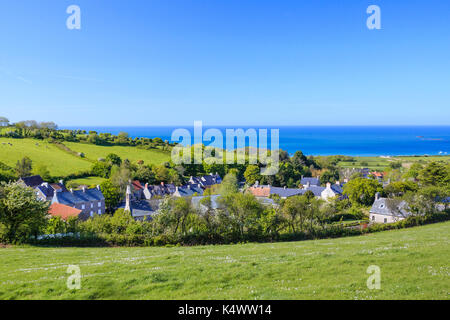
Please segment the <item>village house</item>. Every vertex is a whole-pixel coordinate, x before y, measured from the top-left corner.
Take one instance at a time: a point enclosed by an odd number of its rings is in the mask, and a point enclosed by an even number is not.
[[[78,209],[82,211],[79,215],[80,220],[86,220],[96,214],[100,215],[105,213],[105,199],[101,191],[99,185],[95,188],[89,189],[84,187],[80,190],[76,190],[70,189],[70,191],[56,190],[54,193],[52,200],[52,204],[57,203],[69,206],[70,207]]]
[[[247,190],[256,197],[269,197],[272,195],[278,195],[281,199],[285,199],[289,197],[300,195],[304,195],[308,191],[312,192],[316,198],[326,200],[337,196],[341,196],[343,192],[342,187],[338,181],[336,184],[327,183],[326,187],[324,187],[317,185],[317,181],[308,179],[307,177],[307,181],[302,179],[305,184],[304,188],[300,189],[295,188],[279,187],[275,187],[268,185],[261,185],[256,184]],[[313,185],[309,184],[312,182],[315,184]]]
[[[195,177],[191,176],[188,182],[188,184],[200,185],[201,187],[205,189],[213,186],[214,185],[221,184],[222,180],[219,174],[218,173],[214,174],[210,173],[212,174],[200,177]]]
[[[65,221],[69,219],[70,218],[78,218],[82,210],[71,207],[63,204],[58,203],[54,203],[50,206],[49,210],[49,214],[53,217],[58,217]]]
[[[166,184],[162,181],[160,185],[151,185],[145,184],[145,185],[142,192],[142,197],[137,199],[143,199],[148,200],[156,198],[160,198],[165,196],[174,194],[176,190],[176,186],[173,184]]]
[[[159,207],[162,200],[149,200],[133,199],[132,193],[130,185],[128,184],[126,192],[125,202],[120,205],[119,208],[129,212],[134,219],[138,221],[151,220],[158,212]]]
[[[173,196],[178,197],[182,197],[199,196],[203,195],[203,188],[200,187],[200,185],[193,184],[189,184],[186,186],[176,187],[176,191],[173,194]]]
[[[44,182],[40,185],[34,188],[35,191],[38,198],[42,201],[51,201],[54,195],[54,192],[59,191],[67,191],[62,180],[60,180],[59,183],[50,183]]]
[[[21,184],[25,187],[29,187],[34,189],[36,187],[41,185],[44,181],[40,175],[35,175],[33,176],[20,178],[18,181]]]
[[[412,214],[407,210],[407,203],[404,201],[399,202],[401,203],[396,204],[390,199],[380,197],[380,193],[376,193],[374,202],[370,210],[370,221],[374,223],[391,223],[399,221],[405,219]],[[396,209],[392,206],[396,205]]]
[[[300,184],[305,188],[308,186],[319,186],[319,188],[321,184],[320,181],[320,176],[316,177],[304,177],[302,174]]]

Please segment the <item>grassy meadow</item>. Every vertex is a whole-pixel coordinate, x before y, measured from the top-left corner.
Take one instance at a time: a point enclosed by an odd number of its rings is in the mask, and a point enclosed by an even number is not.
[[[33,166],[44,165],[49,169],[51,175],[58,176],[62,176],[79,171],[88,170],[92,165],[92,163],[85,159],[80,158],[63,151],[54,145],[45,141],[33,139],[22,139],[0,138],[0,161],[12,167],[14,167],[17,161],[27,156],[33,161]],[[8,144],[10,142],[12,146]]]
[[[376,170],[381,171],[388,167],[393,162],[402,162],[403,166],[409,167],[408,166],[415,162],[419,162],[423,164],[433,161],[439,161],[450,162],[450,156],[445,155],[441,156],[397,156],[388,158],[380,157],[353,157],[354,162],[344,161],[339,162],[337,166],[344,168],[362,168],[366,167],[372,170]]]
[[[145,150],[130,146],[99,146],[90,144],[86,144],[71,142],[63,142],[67,147],[76,152],[80,152],[84,153],[86,157],[93,160],[97,160],[100,158],[105,158],[108,154],[112,153],[116,154],[123,159],[128,159],[133,162],[135,162],[139,160],[143,160],[145,164],[154,164],[158,165],[170,160],[170,152],[166,152],[158,149]]]
[[[114,153],[118,155],[123,159],[127,158],[132,161],[142,160],[147,164],[161,164],[166,161],[170,161],[170,153],[159,150],[146,150],[133,147],[111,146],[100,146],[87,144],[68,142],[63,143],[74,152],[81,152],[85,154],[85,158],[82,158],[65,151],[52,144],[45,141],[33,139],[22,139],[0,138],[0,161],[14,168],[17,161],[27,156],[32,160],[35,167],[38,165],[46,165],[49,170],[51,175],[58,176],[62,176],[81,171],[89,170],[92,165],[91,161],[106,157],[110,153]]]
[[[450,221],[421,227],[383,232],[355,237],[296,242],[187,247],[107,248],[56,248],[16,247],[0,248],[0,299],[353,299],[450,299]],[[82,271],[81,290],[69,290],[66,286],[68,265],[78,265]],[[368,290],[366,283],[369,276],[366,271],[370,265],[378,265],[381,270],[381,290]]]

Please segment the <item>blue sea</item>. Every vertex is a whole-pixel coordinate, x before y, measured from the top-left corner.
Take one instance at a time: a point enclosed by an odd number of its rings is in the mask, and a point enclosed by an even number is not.
[[[317,126],[286,126],[274,127],[260,126],[253,129],[279,129],[279,140],[280,148],[292,154],[299,150],[308,155],[338,155],[361,156],[429,155],[450,154],[450,126]],[[181,128],[189,129],[193,137],[193,125],[184,127],[153,126],[145,127],[114,127],[102,126],[80,127],[66,127],[62,129],[74,129],[93,130],[99,132],[106,132],[117,134],[122,131],[126,132],[132,137],[146,137],[150,138],[159,137],[164,140],[171,140],[171,135],[174,129]],[[225,129],[248,129],[248,127],[240,127],[224,126],[215,128],[220,129],[225,136]],[[203,126],[203,132],[211,127]]]

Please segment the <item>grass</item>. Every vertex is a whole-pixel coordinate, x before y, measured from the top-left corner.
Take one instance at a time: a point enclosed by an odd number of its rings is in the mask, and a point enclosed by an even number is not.
[[[67,181],[67,185],[78,186],[84,185],[89,186],[95,186],[100,185],[103,181],[107,180],[106,179],[99,177],[89,177],[85,178],[75,179]]]
[[[63,176],[72,173],[89,169],[93,165],[89,161],[72,155],[59,149],[54,145],[44,141],[32,139],[22,139],[0,138],[0,161],[12,167],[14,167],[17,161],[27,156],[33,161],[33,165],[34,169],[38,165],[46,165],[51,175],[58,176]],[[12,146],[8,145],[10,142]]]
[[[170,161],[170,153],[159,150],[145,150],[134,147],[109,146],[99,146],[79,143],[67,142],[63,143],[73,151],[85,153],[86,160],[63,150],[50,143],[44,141],[33,139],[22,139],[0,138],[0,161],[14,168],[17,161],[27,156],[33,161],[34,168],[38,165],[46,165],[52,176],[62,176],[81,171],[89,170],[93,164],[87,159],[94,160],[100,158],[104,158],[110,153],[115,153],[123,159],[127,158],[132,161],[143,160],[147,164],[161,164],[166,161]],[[12,146],[8,145],[10,142]]]
[[[90,144],[86,144],[70,142],[64,142],[64,144],[72,150],[78,152],[84,153],[86,157],[93,160],[97,160],[100,158],[105,158],[108,154],[112,153],[116,154],[123,159],[128,159],[133,162],[135,162],[139,160],[143,160],[145,164],[156,164],[158,165],[170,160],[170,152],[165,152],[161,150],[157,149],[146,150],[135,147],[125,146],[99,146]]]
[[[419,162],[424,164],[428,162],[435,161],[439,161],[450,162],[450,156],[398,156],[389,158],[373,157],[352,157],[356,162],[350,162],[342,161],[338,163],[338,166],[344,168],[361,168],[366,167],[370,169],[375,170],[383,171],[387,167],[393,162],[401,162],[404,164],[411,164],[415,162]]]
[[[355,237],[301,242],[165,248],[52,248],[12,247],[0,249],[0,299],[449,299],[450,289],[450,242],[450,222],[427,226],[383,232]],[[68,265],[78,265],[81,269],[82,277],[81,290],[69,290],[66,286]],[[368,290],[366,283],[369,275],[365,272],[371,264],[381,267],[381,290]]]

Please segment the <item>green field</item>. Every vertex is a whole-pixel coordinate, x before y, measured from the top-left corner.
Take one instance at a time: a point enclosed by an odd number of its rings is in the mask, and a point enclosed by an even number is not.
[[[87,158],[84,159],[65,151],[50,143],[44,141],[33,139],[22,139],[0,138],[0,161],[10,166],[14,167],[17,161],[26,156],[32,159],[34,167],[38,165],[46,165],[52,175],[57,176],[62,176],[81,171],[87,170],[91,168],[92,164],[89,160],[96,160],[99,158],[104,158],[110,153],[115,153],[123,159],[127,158],[132,161],[142,160],[147,164],[161,164],[165,161],[170,161],[170,153],[157,150],[145,150],[134,147],[110,146],[101,146],[69,142],[64,142],[65,145],[75,152],[83,152]],[[8,145],[10,142],[12,146]]]
[[[33,161],[33,166],[44,165],[48,168],[51,174],[57,176],[62,176],[79,171],[88,170],[92,165],[92,163],[86,160],[63,151],[54,145],[44,141],[32,139],[22,139],[0,138],[0,161],[12,167],[14,167],[17,161],[27,156]],[[8,145],[10,142],[12,146]]]
[[[67,181],[67,184],[69,184],[77,186],[85,185],[89,187],[91,186],[95,186],[100,185],[103,181],[107,180],[105,178],[97,177],[89,177],[85,178],[75,179]]]
[[[166,161],[170,161],[170,153],[155,149],[149,150],[140,149],[136,147],[122,146],[100,146],[89,144],[85,144],[70,142],[64,142],[64,144],[72,150],[78,152],[84,153],[86,157],[93,160],[97,160],[100,158],[105,158],[108,154],[112,153],[116,154],[123,159],[128,159],[133,162],[135,162],[139,160],[143,160],[145,164],[161,164]]]
[[[0,249],[0,299],[450,299],[450,222],[421,227],[383,232],[355,237],[313,241],[215,246],[156,248],[49,248],[13,247]],[[68,265],[78,265],[82,271],[81,290],[69,290],[66,286]],[[366,272],[369,265],[378,265],[381,270],[381,290],[368,290],[366,283],[369,276]]]
[[[397,156],[389,158],[375,157],[353,157],[355,162],[342,161],[338,163],[338,166],[344,168],[361,168],[365,167],[369,168],[373,170],[377,170],[381,171],[388,167],[393,162],[401,162],[405,165],[411,164],[415,162],[419,162],[424,164],[428,162],[435,161],[439,161],[450,162],[450,156],[416,156],[418,157],[410,156]]]

